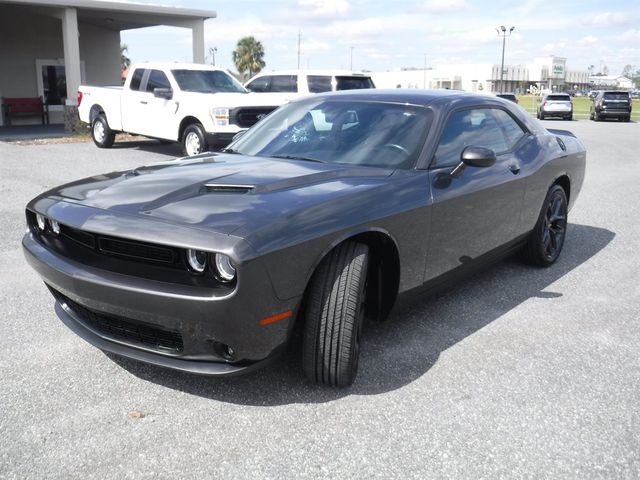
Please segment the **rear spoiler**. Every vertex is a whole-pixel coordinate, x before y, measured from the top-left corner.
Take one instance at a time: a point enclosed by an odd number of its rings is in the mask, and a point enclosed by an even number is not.
[[[554,135],[557,135],[568,136],[576,138],[574,134],[571,132],[567,130],[553,129],[547,129],[548,132]]]

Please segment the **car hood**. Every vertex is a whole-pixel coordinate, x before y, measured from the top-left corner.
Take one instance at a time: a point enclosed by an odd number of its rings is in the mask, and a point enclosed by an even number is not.
[[[66,201],[130,216],[149,217],[159,220],[229,234],[243,227],[252,229],[296,214],[303,210],[384,184],[386,178],[393,174],[393,170],[370,167],[355,167],[295,160],[284,160],[228,154],[208,154],[150,165],[126,172],[119,172],[93,177],[68,184],[47,192],[46,196],[59,198]]]

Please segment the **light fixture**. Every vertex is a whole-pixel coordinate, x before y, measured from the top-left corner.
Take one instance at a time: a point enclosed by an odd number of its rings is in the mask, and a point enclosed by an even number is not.
[[[198,273],[202,273],[205,271],[207,264],[207,256],[206,252],[192,249],[187,249],[187,259],[189,266],[193,272]]]
[[[229,256],[220,253],[216,253],[214,259],[216,271],[219,280],[227,283],[233,281],[236,275],[236,271],[235,266],[233,262]]]

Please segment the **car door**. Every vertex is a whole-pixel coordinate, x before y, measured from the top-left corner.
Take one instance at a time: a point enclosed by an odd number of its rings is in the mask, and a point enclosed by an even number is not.
[[[136,68],[132,75],[128,88],[123,89],[121,99],[121,110],[123,130],[127,132],[141,134],[144,127],[144,121],[146,109],[148,102],[148,95],[144,89],[149,74],[149,70],[141,68]]]
[[[149,73],[145,86],[146,98],[145,96],[142,110],[146,120],[141,125],[138,133],[149,136],[166,139],[177,140],[178,134],[178,124],[176,115],[177,107],[176,100],[157,97],[154,96],[154,88],[163,88],[172,89],[175,95],[176,89],[172,87],[169,80],[164,72],[153,68]]]
[[[522,126],[507,111],[497,108],[473,107],[453,111],[447,119],[431,162],[429,175],[433,205],[425,281],[434,278],[482,255],[514,239],[519,223],[525,186],[520,174],[520,163],[514,151],[517,144],[527,136]],[[459,163],[463,150],[470,145],[491,148],[496,154],[496,163],[488,167],[465,166],[459,174],[452,176],[451,171]]]

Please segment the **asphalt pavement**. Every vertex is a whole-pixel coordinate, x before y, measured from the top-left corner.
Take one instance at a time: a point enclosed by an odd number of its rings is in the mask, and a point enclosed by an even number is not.
[[[0,144],[0,479],[238,478],[243,479],[354,478],[574,478],[633,479],[640,477],[640,155],[640,123],[544,120],[546,127],[572,130],[588,148],[587,177],[572,213],[565,247],[559,262],[550,269],[530,268],[509,258],[440,295],[395,313],[387,323],[367,325],[357,381],[348,389],[319,388],[305,381],[295,349],[264,370],[238,378],[212,379],[173,372],[104,354],[77,337],[56,318],[51,295],[23,258],[19,241],[25,228],[24,205],[35,195],[58,184],[94,174],[129,168],[175,157],[179,149],[150,141],[124,144],[102,151],[90,143],[39,145]]]

